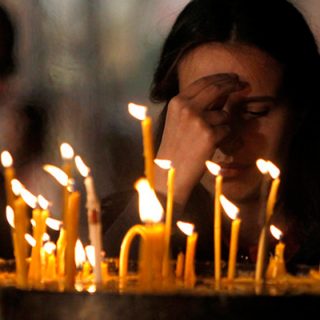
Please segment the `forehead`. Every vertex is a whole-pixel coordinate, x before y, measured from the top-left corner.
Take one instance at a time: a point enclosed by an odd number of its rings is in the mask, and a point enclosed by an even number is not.
[[[178,72],[180,91],[196,80],[206,76],[218,73],[234,73],[238,74],[241,80],[249,82],[252,89],[252,94],[275,94],[281,83],[282,73],[282,69],[280,64],[266,53],[256,48],[240,44],[231,44],[209,43],[200,46],[187,53],[178,66]]]

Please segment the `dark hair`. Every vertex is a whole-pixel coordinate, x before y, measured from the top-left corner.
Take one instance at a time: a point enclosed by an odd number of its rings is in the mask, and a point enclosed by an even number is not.
[[[319,88],[320,62],[318,50],[314,37],[308,25],[300,12],[291,4],[284,0],[192,0],[181,12],[173,26],[164,44],[159,63],[154,75],[151,93],[151,99],[155,102],[167,102],[174,96],[178,94],[178,87],[177,66],[182,57],[188,52],[199,45],[210,42],[226,43],[232,41],[256,47],[265,52],[278,61],[283,67],[283,75],[282,92],[289,101],[290,105],[299,121],[289,152],[289,158],[285,167],[281,172],[282,179],[281,202],[285,212],[295,217],[298,222],[304,225],[305,233],[311,231],[306,226],[316,226],[320,228],[320,166],[320,130],[318,122],[317,111],[320,107]],[[165,109],[159,129],[160,135],[163,128],[165,114]],[[158,145],[160,140],[158,135]]]
[[[5,77],[13,73],[15,69],[14,48],[15,30],[12,22],[10,17],[8,13],[4,8],[0,6],[0,78]]]

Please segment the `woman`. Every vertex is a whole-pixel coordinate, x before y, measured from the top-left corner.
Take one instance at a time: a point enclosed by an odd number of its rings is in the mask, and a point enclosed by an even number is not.
[[[221,165],[224,178],[223,191],[227,198],[239,207],[242,223],[239,244],[239,257],[254,262],[259,234],[262,221],[258,214],[261,206],[260,191],[263,177],[256,167],[256,159],[261,158],[274,162],[281,169],[281,184],[278,201],[272,223],[276,224],[284,233],[284,240],[287,244],[287,260],[293,264],[302,263],[315,264],[320,261],[320,213],[319,154],[316,110],[320,105],[317,93],[317,76],[320,72],[320,61],[315,40],[303,17],[291,4],[284,0],[245,1],[241,0],[193,0],[184,9],[178,17],[165,42],[158,66],[155,73],[151,94],[153,101],[165,103],[159,126],[157,158],[171,159],[176,170],[175,199],[175,219],[191,220],[199,231],[197,260],[212,260],[212,216],[213,178],[207,174],[204,161],[211,159]],[[136,199],[131,199],[125,209],[114,219],[105,234],[106,248],[119,250],[119,242],[130,225],[137,222],[138,214],[130,210]],[[156,168],[155,190],[161,195],[166,194],[166,173]],[[130,193],[117,197],[111,197],[106,200],[106,220],[108,212],[117,211],[117,200],[124,206],[125,198],[130,199]],[[225,218],[223,228],[224,258],[228,251],[230,222]],[[179,241],[173,236],[173,249],[179,249]]]

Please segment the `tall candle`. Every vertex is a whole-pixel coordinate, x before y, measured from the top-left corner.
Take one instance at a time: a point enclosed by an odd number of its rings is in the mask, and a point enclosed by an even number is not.
[[[145,164],[145,174],[148,180],[151,187],[154,188],[154,162],[153,164],[154,156],[153,138],[152,125],[152,121],[151,117],[147,116],[147,109],[145,106],[137,105],[133,103],[129,103],[128,108],[130,114],[141,121],[143,141],[143,145]]]
[[[266,253],[267,243],[267,230],[270,219],[273,213],[274,206],[276,201],[277,193],[280,182],[279,176],[281,171],[271,162],[260,159],[257,162],[258,167],[261,172],[264,173],[267,171],[273,179],[272,183],[267,202],[266,209],[265,220],[260,234],[258,246],[258,250],[255,274],[255,281],[259,282],[263,281],[265,277]],[[260,165],[258,163],[260,160]],[[262,162],[263,166],[261,166]]]
[[[101,236],[102,232],[101,223],[101,211],[100,202],[97,197],[94,185],[93,177],[90,173],[90,169],[83,161],[80,156],[76,156],[75,159],[77,167],[81,175],[85,178],[84,181],[85,186],[87,195],[86,204],[88,220],[89,232],[89,236],[91,243],[94,247],[95,261],[94,272],[95,282],[98,283],[102,282],[101,258],[102,246],[102,241]]]
[[[183,252],[179,252],[178,257],[177,255],[176,266],[175,274],[177,278],[181,278],[183,277],[184,269],[184,264],[185,256]]]
[[[7,205],[11,206],[13,209],[13,205],[15,198],[15,196],[12,190],[11,186],[11,182],[15,177],[15,171],[12,165],[13,165],[13,160],[11,154],[7,151],[3,151],[1,154],[1,162],[4,168],[5,168],[4,172],[5,184],[7,203]]]
[[[206,161],[206,165],[208,169],[215,177],[215,185],[214,208],[214,227],[213,225],[214,233],[214,272],[215,272],[214,276],[216,281],[221,281],[221,213],[220,196],[222,192],[222,185],[223,179],[220,174],[221,167],[218,165],[210,161]]]
[[[184,280],[187,285],[192,285],[195,281],[196,277],[195,268],[195,259],[196,247],[198,236],[198,235],[194,230],[194,225],[189,223],[178,221],[177,224],[181,231],[187,235],[187,241],[185,258],[184,275]]]
[[[70,290],[74,289],[75,280],[76,276],[75,251],[75,246],[78,236],[79,211],[80,207],[80,200],[81,196],[78,191],[72,191],[69,197],[68,202],[68,208],[65,219],[66,240],[65,259],[65,283],[66,289]]]
[[[172,225],[173,204],[174,194],[174,188],[175,170],[172,166],[170,160],[165,160],[155,159],[155,162],[160,168],[168,170],[167,187],[167,201],[166,205],[165,228],[165,233],[164,256],[162,270],[162,274],[164,278],[169,277],[171,273],[170,266],[170,241]]]
[[[232,281],[234,279],[236,270],[236,262],[238,246],[239,231],[241,222],[241,220],[237,217],[239,213],[239,209],[227,199],[222,195],[220,197],[220,201],[224,210],[227,214],[232,220],[230,243],[229,255],[228,268],[228,274],[227,276],[228,280]]]

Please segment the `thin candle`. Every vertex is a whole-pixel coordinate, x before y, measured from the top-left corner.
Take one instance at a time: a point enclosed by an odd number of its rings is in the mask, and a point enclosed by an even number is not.
[[[220,197],[220,201],[224,210],[229,217],[233,220],[232,223],[231,229],[230,244],[229,255],[228,268],[228,272],[227,277],[230,282],[234,279],[236,271],[236,262],[238,246],[239,231],[240,227],[241,221],[238,217],[239,211],[240,210],[225,197],[222,194]]]
[[[223,179],[220,173],[221,167],[215,163],[210,161],[206,161],[206,165],[210,173],[215,176],[215,185],[214,208],[214,227],[213,225],[214,233],[214,274],[216,282],[221,280],[221,211],[220,196],[222,192],[222,185]]]
[[[153,136],[152,127],[152,120],[150,116],[147,116],[147,107],[139,105],[132,103],[128,103],[128,109],[129,113],[134,117],[139,120],[141,120],[142,132],[143,141],[143,145],[145,164],[145,175],[147,178],[151,187],[154,188],[154,162],[153,164],[154,158]]]
[[[11,155],[8,151],[3,151],[1,154],[1,161],[2,165],[4,168],[5,188],[6,192],[7,205],[13,207],[14,199],[15,201],[15,196],[13,192],[12,193],[11,182],[14,178],[15,180],[15,171],[13,167],[13,159]]]
[[[84,181],[85,186],[87,195],[86,202],[87,214],[89,230],[89,237],[92,244],[94,248],[95,259],[94,274],[96,283],[102,283],[101,259],[102,245],[101,233],[102,235],[101,218],[101,211],[100,202],[96,194],[93,178],[90,172],[90,168],[84,163],[80,156],[76,156],[75,159],[76,165],[81,175],[85,178]]]
[[[187,241],[185,259],[184,274],[184,278],[185,284],[189,285],[193,285],[195,281],[196,277],[195,268],[195,261],[196,247],[198,236],[198,235],[194,230],[194,225],[186,222],[179,221],[178,220],[177,225],[182,232],[187,235]]]
[[[164,278],[167,278],[170,274],[170,241],[172,225],[173,204],[174,194],[174,188],[175,170],[172,166],[170,160],[165,160],[155,159],[155,163],[162,169],[168,170],[167,187],[167,200],[166,207],[165,230],[165,244],[163,264],[163,268],[162,273]]]

